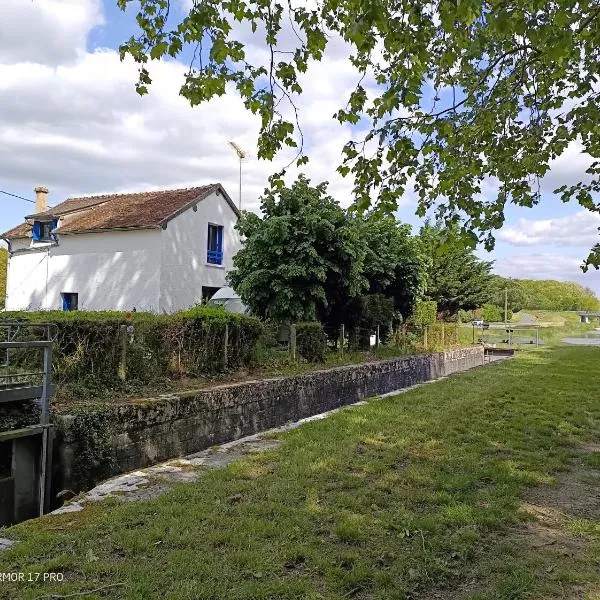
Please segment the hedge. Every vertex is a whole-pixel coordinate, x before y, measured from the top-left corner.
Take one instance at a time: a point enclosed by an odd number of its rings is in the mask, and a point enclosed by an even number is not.
[[[171,315],[156,316],[148,313],[96,312],[74,311],[70,312],[54,311],[30,313],[3,313],[2,321],[12,320],[34,326],[21,329],[19,340],[41,338],[47,328],[40,323],[49,324],[51,336],[54,342],[53,363],[53,376],[57,385],[74,393],[93,394],[123,387],[124,382],[146,384],[163,379],[206,376],[249,365],[253,359],[262,328],[261,322],[254,317],[228,312],[220,308],[203,306]],[[28,351],[11,352],[11,365],[30,366],[35,362],[39,363],[39,355]],[[226,329],[228,341],[225,357],[225,335]],[[126,362],[121,361],[124,352]]]

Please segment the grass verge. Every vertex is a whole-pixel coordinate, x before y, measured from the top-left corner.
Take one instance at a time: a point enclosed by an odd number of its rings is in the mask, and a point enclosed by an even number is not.
[[[22,543],[0,554],[0,570],[30,573],[61,572],[63,583],[0,583],[0,596],[25,600],[119,585],[84,596],[88,598],[161,598],[165,600],[334,599],[425,599],[518,600],[528,598],[568,598],[571,589],[581,598],[600,583],[600,530],[590,514],[583,518],[564,506],[552,526],[557,535],[576,537],[576,549],[557,556],[552,543],[536,545],[527,528],[536,517],[522,507],[527,490],[553,489],[554,480],[579,460],[587,478],[594,477],[595,458],[582,458],[580,448],[600,434],[600,399],[596,374],[600,353],[598,348],[561,347],[521,354],[517,359],[455,376],[394,397],[376,400],[282,435],[282,448],[239,461],[222,470],[207,473],[197,483],[180,485],[155,500],[138,503],[104,502],[77,512],[25,523],[5,532]]]

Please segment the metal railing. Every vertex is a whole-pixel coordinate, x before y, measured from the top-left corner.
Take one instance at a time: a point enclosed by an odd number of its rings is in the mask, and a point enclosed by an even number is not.
[[[38,512],[40,516],[45,512],[48,505],[48,491],[50,483],[51,454],[50,449],[50,400],[53,393],[52,382],[52,351],[53,343],[48,340],[30,340],[26,341],[0,341],[0,351],[6,351],[7,360],[11,359],[9,350],[36,350],[41,349],[43,353],[43,367],[41,371],[29,371],[25,373],[12,372],[0,373],[0,405],[13,404],[34,401],[40,408],[39,423],[0,432],[0,442],[11,442],[13,459],[11,469],[11,479],[31,477],[31,472],[20,473],[15,471],[15,465],[14,454],[20,451],[19,444],[26,438],[41,436],[41,446],[37,464],[34,464],[34,470],[39,472],[39,479],[37,485],[38,503]],[[19,520],[19,498],[14,497],[13,514],[17,515],[14,519]],[[41,378],[41,383],[30,380],[34,377]],[[25,486],[19,487],[27,487],[32,482],[25,482]],[[10,367],[8,362],[3,368]]]

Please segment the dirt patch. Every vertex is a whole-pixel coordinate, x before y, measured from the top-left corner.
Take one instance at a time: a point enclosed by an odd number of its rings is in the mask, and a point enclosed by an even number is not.
[[[524,497],[524,510],[533,516],[539,521],[546,524],[563,523],[570,518],[600,519],[600,471],[585,466],[577,462],[569,471],[560,473],[554,485],[539,486],[528,491]]]
[[[598,542],[596,536],[584,534],[572,524],[583,521],[592,522],[600,520],[600,470],[589,465],[587,458],[600,451],[600,443],[591,442],[578,447],[569,469],[556,475],[555,483],[537,486],[528,490],[523,496],[520,508],[526,520],[523,524],[511,528],[496,539],[500,546],[517,548],[541,560],[535,575],[544,579],[561,578],[558,573],[565,564],[569,564],[597,568],[591,564],[594,547]],[[481,581],[475,574],[479,569],[474,565],[473,571],[450,588],[446,585],[441,589],[431,589],[416,596],[421,600],[459,600],[485,594]],[[600,587],[579,582],[572,585],[561,584],[562,592],[556,596],[531,597],[540,600],[585,600],[600,599]],[[481,556],[479,560],[499,560],[493,542]]]

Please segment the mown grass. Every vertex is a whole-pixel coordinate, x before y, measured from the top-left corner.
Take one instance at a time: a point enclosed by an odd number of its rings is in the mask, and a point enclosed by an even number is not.
[[[579,525],[567,515],[565,528],[582,540],[580,553],[562,556],[559,562],[543,548],[532,549],[525,536],[515,536],[529,517],[519,508],[521,494],[532,485],[551,485],[557,472],[568,467],[580,443],[598,438],[600,431],[600,399],[597,376],[600,353],[598,348],[564,347],[520,354],[517,359],[454,376],[395,397],[377,399],[282,435],[281,448],[239,461],[222,470],[207,473],[196,483],[179,485],[155,500],[138,503],[104,502],[73,513],[21,524],[4,533],[22,542],[0,556],[0,571],[63,572],[64,583],[0,584],[0,596],[27,599],[78,592],[112,584],[123,584],[85,597],[171,600],[382,599],[468,598],[472,600],[518,600],[528,598],[565,598],[574,585],[600,585],[600,533],[597,527]]]

